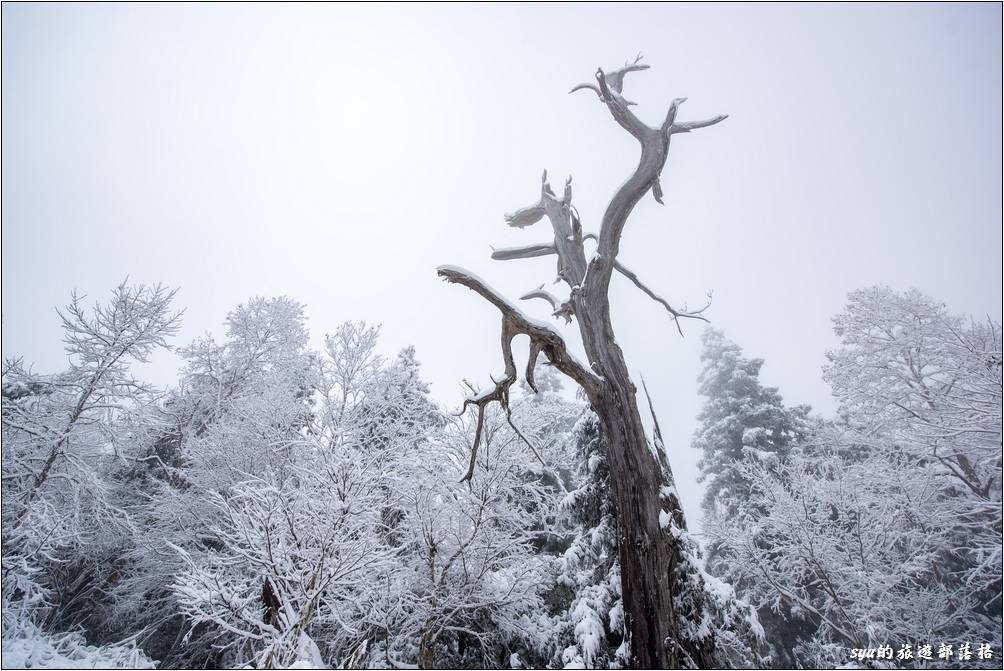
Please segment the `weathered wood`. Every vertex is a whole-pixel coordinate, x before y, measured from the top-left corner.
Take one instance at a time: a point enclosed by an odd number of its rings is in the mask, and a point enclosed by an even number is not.
[[[620,524],[619,551],[626,629],[630,642],[631,664],[636,668],[715,667],[713,635],[697,639],[683,634],[682,625],[701,610],[703,588],[685,559],[685,552],[673,529],[686,530],[685,519],[659,433],[653,446],[645,433],[632,380],[611,323],[608,287],[614,268],[669,311],[678,326],[681,318],[704,319],[700,311],[677,310],[642,283],[635,274],[617,261],[621,235],[632,209],[649,190],[662,203],[660,175],[667,158],[671,135],[719,123],[725,116],[697,122],[678,123],[675,118],[684,98],[674,99],[660,128],[647,127],[628,108],[633,104],[622,96],[625,75],[649,68],[637,60],[610,74],[598,69],[595,84],[582,84],[571,90],[593,90],[619,124],[641,143],[639,166],[613,196],[603,216],[598,236],[584,232],[573,204],[570,178],[560,198],[552,190],[544,172],[539,201],[505,217],[508,225],[523,228],[547,218],[554,232],[553,243],[497,252],[493,258],[508,259],[557,254],[557,277],[569,286],[569,299],[564,302],[539,288],[522,297],[547,299],[558,317],[576,318],[589,366],[582,365],[569,354],[561,336],[549,326],[532,320],[474,275],[456,267],[441,267],[438,273],[448,281],[468,286],[495,305],[503,313],[502,346],[506,375],[492,390],[466,400],[464,406],[477,405],[480,425],[485,404],[496,400],[508,410],[508,389],[517,377],[510,344],[513,336],[522,333],[531,337],[531,351],[526,376],[532,388],[537,352],[544,353],[549,362],[583,387],[605,436],[611,486]],[[586,259],[584,239],[597,239],[596,253]],[[467,480],[472,476],[480,435],[476,435]],[[664,529],[664,518],[673,522]]]

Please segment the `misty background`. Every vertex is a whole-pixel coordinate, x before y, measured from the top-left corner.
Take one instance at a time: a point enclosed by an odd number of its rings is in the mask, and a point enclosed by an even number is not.
[[[666,207],[646,196],[626,227],[619,258],[672,304],[701,305],[708,289],[715,293],[709,319],[752,355],[766,358],[761,379],[780,388],[788,404],[809,403],[823,413],[835,409],[819,371],[834,340],[830,321],[852,289],[883,282],[898,290],[915,287],[965,314],[1001,316],[1001,8],[1000,4],[904,5],[227,5],[3,5],[2,49],[2,354],[23,356],[39,373],[61,370],[66,361],[55,307],[65,305],[73,289],[102,301],[122,279],[180,287],[177,304],[186,310],[179,346],[208,331],[220,334],[226,313],[252,296],[287,295],[306,304],[314,345],[346,319],[380,323],[385,355],[413,343],[435,398],[447,408],[460,407],[463,377],[484,385],[501,370],[498,311],[470,292],[438,281],[435,266],[456,263],[478,274],[513,298],[555,277],[553,258],[494,263],[489,248],[549,241],[547,225],[508,230],[502,214],[536,201],[543,168],[558,188],[569,173],[585,230],[595,232],[608,199],[637,163],[638,146],[589,92],[565,95],[571,87],[642,53],[652,70],[629,77],[625,90],[643,121],[660,121],[673,97],[687,96],[682,121],[729,113],[726,123],[674,138],[663,180]],[[652,393],[691,524],[699,523],[698,452],[689,446],[698,413],[699,322],[685,323],[682,339],[664,311],[622,277],[611,288],[615,330],[633,373],[642,373]],[[181,359],[164,352],[138,373],[157,384],[173,384]],[[542,320],[550,311],[538,300],[524,308]],[[557,325],[578,353],[575,326]]]

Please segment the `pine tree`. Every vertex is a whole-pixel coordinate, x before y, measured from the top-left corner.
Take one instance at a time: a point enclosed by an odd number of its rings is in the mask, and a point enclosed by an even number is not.
[[[809,432],[809,406],[785,407],[777,388],[763,386],[758,378],[764,359],[742,357],[742,348],[727,339],[721,331],[709,328],[702,335],[704,369],[698,379],[701,393],[707,400],[698,417],[700,423],[693,441],[693,447],[702,450],[699,481],[707,483],[702,505],[706,517],[726,517],[735,513],[739,503],[745,500],[749,487],[738,464],[749,457],[771,464],[787,456],[793,446]]]
[[[586,410],[574,427],[573,434],[578,460],[574,475],[576,486],[567,493],[560,504],[573,531],[571,543],[559,562],[560,570],[558,585],[569,595],[566,613],[564,639],[567,645],[561,653],[561,665],[574,668],[622,668],[629,661],[626,647],[617,537],[618,525],[615,507],[609,491],[609,471],[601,439],[599,421],[592,411]]]
[[[707,484],[702,504],[705,524],[713,540],[715,528],[747,509],[752,485],[748,477],[747,463],[755,463],[772,472],[778,469],[794,447],[809,434],[809,406],[785,407],[777,388],[763,386],[758,378],[764,359],[743,357],[741,347],[727,339],[721,331],[709,328],[702,334],[704,369],[699,377],[700,393],[708,399],[698,417],[700,423],[692,445],[704,452],[699,464],[701,481]],[[788,653],[804,626],[802,620],[794,617],[786,606],[772,604],[759,607],[758,617],[766,631],[775,662],[785,665],[793,662]],[[734,571],[719,542],[712,540],[707,545],[707,564],[709,572],[730,581],[742,594],[749,586],[748,580]]]

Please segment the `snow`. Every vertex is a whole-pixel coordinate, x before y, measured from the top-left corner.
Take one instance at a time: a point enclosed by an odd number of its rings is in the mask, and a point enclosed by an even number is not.
[[[10,632],[5,628],[2,646],[3,668],[87,669],[106,668],[119,668],[154,669],[157,665],[132,644],[126,643],[97,647],[88,645],[81,635],[72,632],[54,635],[47,634],[30,622],[19,622],[15,632]]]
[[[585,590],[585,597],[579,599],[575,605],[571,614],[575,622],[574,633],[584,662],[587,667],[591,667],[605,639],[606,631],[602,620],[592,604],[606,597],[599,589],[595,588]]]
[[[101,392],[121,405],[114,414],[91,412],[78,427],[56,425],[76,404],[69,385],[40,388],[26,371],[6,390],[35,396],[4,401],[30,431],[4,423],[4,494],[24,502],[36,473],[18,464],[38,463],[52,446],[38,437],[65,430],[96,459],[59,463],[51,477],[66,488],[41,490],[29,511],[40,523],[13,528],[3,565],[4,665],[34,668],[148,668],[154,666],[130,637],[168,616],[185,620],[186,644],[164,652],[163,666],[175,668],[210,659],[229,666],[321,669],[331,665],[416,667],[420,638],[431,622],[444,625],[432,652],[434,666],[470,665],[473,646],[459,646],[462,635],[480,641],[486,657],[513,667],[608,668],[628,664],[615,509],[596,416],[582,405],[548,394],[512,398],[513,417],[560,472],[550,473],[528,459],[500,412],[486,413],[485,446],[472,483],[457,484],[470,456],[474,425],[442,416],[420,379],[416,363],[386,363],[364,344],[372,328],[340,328],[344,341],[323,352],[307,351],[305,331],[289,313],[276,350],[260,353],[255,342],[270,329],[246,328],[224,344],[198,343],[184,352],[188,365],[169,403],[125,403],[118,384]],[[828,627],[809,632],[790,653],[829,668],[847,656],[832,628],[845,626],[870,641],[920,639],[919,623],[938,622],[989,641],[978,590],[999,576],[999,500],[991,511],[929,456],[932,446],[966,451],[984,479],[1000,473],[999,326],[982,342],[948,346],[925,371],[952,369],[953,383],[930,389],[948,415],[914,398],[914,416],[902,417],[894,405],[914,391],[878,372],[888,353],[852,347],[830,358],[834,388],[859,428],[834,422],[803,432],[804,415],[782,405],[780,395],[757,380],[760,361],[740,358],[735,347],[720,343],[727,362],[706,366],[703,393],[709,397],[698,442],[710,467],[723,517],[705,529],[723,551],[705,562],[695,539],[677,524],[677,488],[668,482],[659,489],[659,527],[677,540],[679,601],[686,606],[677,642],[686,647],[712,638],[723,661],[757,638],[778,641],[773,617],[758,618],[753,603],[811,627],[820,614],[830,615]],[[178,438],[182,467],[165,457],[152,475],[140,465],[180,415],[205,425]],[[24,613],[46,622],[85,621],[116,645],[89,646],[83,633],[45,631]],[[116,595],[114,604],[86,585],[92,571],[110,558],[125,558],[100,588]],[[927,577],[946,548],[957,548],[954,585]],[[839,611],[810,581],[822,573],[847,597]],[[83,607],[71,611],[55,596],[81,584]],[[216,376],[221,371],[238,371],[224,403]],[[252,327],[268,322],[260,311],[231,318]],[[120,448],[124,463],[107,459],[109,444]],[[232,642],[224,650],[211,650],[212,641]],[[950,599],[964,585],[967,600]],[[955,329],[951,338],[979,336]]]
[[[459,266],[446,264],[439,266],[437,270],[456,273],[467,277],[479,283],[493,295],[495,299],[501,302],[510,310],[518,315],[534,328],[547,331],[560,340],[565,341],[560,333],[549,323],[530,317],[501,293],[479,276]],[[566,357],[571,360],[584,370],[593,370],[586,366],[571,352],[566,349]]]
[[[482,278],[474,273],[469,271],[462,267],[448,264],[439,266],[436,270],[455,273],[469,278],[480,284],[498,300],[513,312],[520,315],[529,323],[536,328],[549,331],[559,338],[561,337],[557,330],[547,323],[527,316],[522,310],[504,296],[504,294],[496,289]]]

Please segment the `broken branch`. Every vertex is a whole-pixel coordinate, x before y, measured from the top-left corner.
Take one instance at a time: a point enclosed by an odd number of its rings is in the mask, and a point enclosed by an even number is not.
[[[638,166],[630,177],[617,191],[609,203],[601,221],[597,250],[587,269],[587,294],[597,296],[606,296],[624,226],[635,205],[650,189],[657,202],[662,203],[664,195],[660,177],[668,155],[670,135],[718,124],[728,116],[722,115],[707,120],[677,123],[676,118],[680,106],[687,99],[677,98],[673,100],[660,127],[652,128],[643,123],[629,109],[629,103],[621,95],[625,75],[630,72],[646,69],[639,59],[609,74],[598,68],[596,74],[597,85],[595,89],[617,123],[641,143],[641,156]],[[671,309],[675,319],[684,314]],[[594,87],[582,85],[573,90]]]
[[[560,303],[559,299],[549,292],[543,289],[544,285],[540,285],[537,289],[528,292],[519,298],[522,300],[529,300],[535,298],[545,299],[551,306],[553,310],[558,310],[561,303]]]
[[[523,228],[535,224],[544,216],[545,212],[543,205],[539,203],[520,209],[515,212],[505,214],[505,223],[511,227]]]
[[[553,244],[547,243],[542,243],[519,247],[515,247],[494,249],[491,258],[495,260],[509,260],[531,258],[550,255],[557,254],[557,249]]]
[[[559,334],[548,325],[531,319],[477,276],[461,268],[453,266],[442,266],[437,269],[437,274],[447,281],[465,286],[480,295],[498,308],[502,314],[501,345],[506,375],[500,380],[493,380],[494,388],[465,399],[461,412],[474,404],[478,415],[472,452],[468,470],[461,482],[470,480],[473,474],[482,433],[485,409],[489,403],[496,401],[508,412],[510,387],[518,379],[512,351],[512,340],[516,335],[525,334],[530,338],[531,344],[526,378],[534,390],[533,369],[540,353],[544,353],[550,363],[581,386],[589,397],[595,397],[603,381],[579,362],[567,350],[566,344]]]
[[[531,341],[538,340],[541,345],[541,350],[553,366],[579,384],[589,396],[595,395],[603,380],[575,358],[568,350],[563,338],[549,325],[526,316],[519,308],[498,293],[476,275],[456,266],[440,266],[437,270],[438,275],[449,282],[465,286],[495,305],[514,326],[516,330],[515,334],[524,334],[530,337]]]
[[[710,119],[698,121],[683,122],[678,124],[674,123],[668,128],[668,134],[686,133],[696,129],[702,128],[714,125],[728,118],[728,115],[719,115]]]

